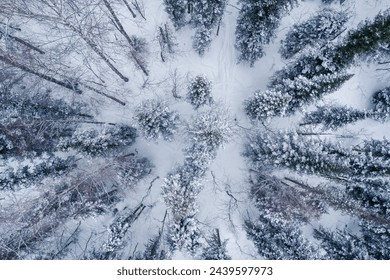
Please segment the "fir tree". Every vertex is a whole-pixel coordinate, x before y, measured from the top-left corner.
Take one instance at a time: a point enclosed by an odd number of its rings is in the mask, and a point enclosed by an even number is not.
[[[307,46],[317,44],[322,45],[339,35],[348,19],[346,12],[339,12],[332,9],[326,8],[302,23],[293,25],[293,26],[287,34],[285,39],[282,43],[280,50],[281,56],[286,59],[290,58]]]
[[[180,29],[182,27],[187,23],[185,15],[186,17],[187,0],[164,0],[164,5],[165,3],[166,10],[176,29]]]
[[[137,136],[135,128],[129,126],[123,125],[117,125],[113,126],[109,126],[99,127],[99,129],[94,128],[87,130],[81,130],[77,131],[73,134],[71,138],[64,139],[59,143],[59,147],[63,150],[68,150],[72,148],[84,154],[91,156],[103,155],[127,146],[130,146],[134,143]]]
[[[372,110],[372,116],[376,119],[380,120],[381,121],[385,121],[389,119],[390,117],[390,87],[387,87],[383,89],[375,92],[372,97],[372,102],[374,106]]]
[[[148,260],[163,260],[168,259],[168,254],[165,250],[161,248],[162,243],[162,239],[163,237],[161,232],[159,232],[159,234],[149,240],[142,255],[139,255],[137,259]]]
[[[192,79],[188,87],[187,99],[195,109],[197,109],[202,106],[205,105],[211,104],[213,101],[211,94],[212,87],[212,83],[209,81],[205,75],[199,75]]]
[[[203,260],[230,260],[231,258],[227,253],[226,247],[227,241],[228,240],[221,241],[221,240],[218,228],[206,240],[207,244],[205,248],[203,249],[202,256],[201,256]]]
[[[349,164],[352,170],[356,176],[364,175],[390,175],[390,141],[386,140],[379,140],[373,139],[364,141],[362,145],[358,145],[353,148],[354,152],[349,159]]]
[[[268,215],[262,215],[254,222],[247,220],[245,222],[245,228],[247,235],[254,243],[260,255],[267,259],[274,260],[306,260],[317,259],[318,257],[317,249],[306,239],[302,236],[302,232],[296,224],[292,223],[289,224],[275,217],[272,217]]]
[[[368,113],[360,110],[354,109],[350,107],[346,106],[319,106],[315,111],[305,114],[301,124],[299,125],[317,125],[321,124],[326,129],[335,130],[345,125],[361,120],[365,119],[368,115]]]
[[[236,36],[236,47],[240,53],[239,60],[249,63],[252,67],[256,61],[264,55],[264,46],[270,43],[273,38],[282,18],[292,7],[292,6],[298,2],[294,0],[283,0],[279,1],[269,0],[264,1],[254,0],[240,0],[241,7],[237,21]]]
[[[171,218],[168,229],[167,240],[172,251],[179,249],[187,249],[193,254],[201,244],[198,241],[200,234],[200,232],[196,215],[198,211],[198,206],[196,202],[196,199],[202,187],[198,181],[188,176],[185,168],[179,168],[177,171],[169,175],[164,179],[164,183],[162,187],[162,197],[171,214]]]
[[[29,162],[23,161],[23,163],[19,163],[17,167],[10,167],[0,173],[0,190],[6,190],[6,189],[15,191],[21,188],[26,188],[30,187],[46,178],[52,178],[59,177],[69,172],[76,167],[75,160],[72,156],[64,159],[46,155],[42,155],[42,156],[29,159]]]
[[[325,259],[336,260],[359,260],[368,259],[368,253],[363,243],[359,238],[345,230],[342,231],[337,229],[333,231],[328,230],[322,227],[318,229],[314,229],[314,237],[321,241],[322,248],[326,251]]]
[[[286,79],[281,82],[274,87],[275,90],[291,96],[291,98],[289,102],[286,110],[286,114],[290,115],[294,113],[301,108],[312,103],[322,98],[326,94],[330,93],[340,88],[343,83],[350,79],[353,75],[348,74],[340,72],[342,73],[328,74],[322,74],[316,75],[310,78],[303,75],[298,75],[292,80]]]
[[[192,17],[191,21],[196,30],[193,42],[193,48],[201,55],[203,55],[205,51],[210,45],[212,40],[211,35],[212,35],[212,31],[220,22],[222,18],[225,8],[227,1],[225,0],[196,0],[191,2],[193,6],[191,15]]]
[[[199,27],[203,26],[209,29],[215,28],[219,23],[223,15],[227,2],[227,0],[195,0],[191,2],[193,6],[192,13],[192,20],[191,18],[192,23],[195,27]]]
[[[353,178],[351,178],[351,182],[346,185],[346,194],[349,200],[355,200],[362,209],[366,209],[371,212],[382,217],[388,217],[390,214],[390,195],[389,182],[387,178],[375,177],[366,177],[358,178],[357,176],[353,176]]]
[[[156,140],[161,137],[166,140],[171,140],[176,132],[178,128],[179,124],[179,116],[177,112],[171,110],[168,106],[166,102],[159,100],[146,100],[137,107],[135,111],[135,119],[144,137],[148,140]]]
[[[271,176],[260,170],[258,170],[255,177],[250,179],[250,197],[255,200],[255,206],[263,211],[267,214],[271,214],[280,218],[287,222],[296,221],[308,223],[312,219],[318,218],[325,213],[328,207],[324,194],[318,187],[314,193],[313,189],[300,182],[296,182],[296,184],[291,184],[291,182]]]
[[[266,120],[273,117],[278,116],[284,116],[291,98],[288,94],[284,94],[278,91],[272,90],[267,90],[265,91],[256,91],[253,97],[252,97],[244,101],[244,110],[248,117],[252,120]]]
[[[109,227],[109,234],[108,239],[103,245],[103,246],[94,252],[94,259],[116,259],[120,258],[120,250],[126,245],[125,237],[128,231],[132,225],[139,217],[143,211],[147,207],[142,204],[133,209],[126,208],[122,211],[121,211],[113,222]]]
[[[88,114],[89,110],[85,104],[81,103],[68,104],[62,100],[56,100],[46,94],[39,94],[17,93],[12,91],[0,93],[0,155],[4,158],[12,156],[27,156],[32,153],[39,155],[45,152],[52,153],[56,151],[58,142],[72,135],[80,123],[90,121],[92,117]]]
[[[208,147],[209,151],[214,151],[229,141],[233,133],[233,128],[231,120],[229,114],[221,107],[216,106],[208,110],[200,113],[199,113],[192,121],[187,127],[187,134],[192,143],[201,143]]]
[[[378,224],[378,223],[373,221],[363,220],[360,223],[364,243],[371,258],[378,260],[390,260],[390,248],[388,245],[390,242],[390,229],[389,218],[387,223]]]
[[[198,54],[202,56],[208,48],[210,45],[212,40],[211,35],[212,37],[211,31],[210,29],[204,26],[199,26],[201,27],[198,27],[193,38],[193,43],[192,45],[194,49]]]
[[[390,40],[390,8],[378,14],[372,21],[367,20],[359,24],[356,30],[350,30],[340,45],[335,48],[335,56],[333,59],[336,64],[345,67],[349,66],[359,57],[363,58],[375,52],[383,44],[387,44]]]
[[[270,165],[277,167],[288,168],[300,172],[311,174],[322,174],[327,176],[333,174],[341,174],[350,172],[350,166],[345,163],[345,159],[348,155],[348,152],[335,145],[324,141],[316,140],[291,132],[284,133],[280,132],[277,133],[261,133],[252,135],[245,147],[244,156],[248,157],[253,165],[259,167]]]

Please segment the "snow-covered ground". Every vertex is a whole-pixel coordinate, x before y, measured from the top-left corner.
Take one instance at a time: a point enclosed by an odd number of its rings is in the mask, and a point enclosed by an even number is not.
[[[148,63],[150,74],[148,78],[126,62],[116,61],[130,79],[130,83],[117,83],[117,81],[106,81],[125,103],[126,107],[110,101],[96,101],[99,121],[110,122],[121,122],[134,125],[134,110],[138,104],[147,99],[166,99],[171,108],[178,111],[183,125],[172,141],[159,140],[149,142],[140,137],[131,149],[143,156],[149,158],[154,166],[150,174],[139,182],[135,189],[129,190],[124,200],[116,208],[133,207],[142,202],[148,207],[138,221],[131,228],[129,250],[141,250],[150,238],[158,232],[164,218],[166,207],[161,198],[161,184],[168,173],[184,162],[184,150],[188,142],[184,130],[185,124],[198,114],[185,99],[190,79],[200,74],[205,74],[212,83],[212,94],[214,101],[227,109],[234,124],[234,134],[230,141],[217,151],[217,156],[210,165],[201,183],[205,186],[198,197],[199,210],[198,219],[204,235],[218,227],[222,239],[228,239],[227,248],[229,255],[234,259],[254,259],[259,257],[252,242],[248,240],[243,225],[243,220],[255,212],[248,196],[248,170],[245,160],[241,155],[247,134],[255,128],[243,111],[243,101],[253,95],[255,90],[265,90],[270,77],[287,63],[278,52],[282,40],[292,24],[303,21],[323,8],[320,0],[304,0],[287,16],[283,18],[275,39],[265,49],[266,55],[255,63],[253,68],[237,61],[238,54],[234,45],[236,21],[238,15],[237,2],[230,0],[223,17],[218,36],[214,36],[211,46],[202,57],[192,49],[192,37],[195,31],[189,25],[175,32],[177,42],[176,53],[163,62],[160,57],[160,48],[157,37],[158,27],[170,21],[162,0],[143,1],[146,20],[139,17],[133,19],[126,9],[119,11],[127,33],[145,37],[149,45]],[[347,71],[355,75],[337,91],[325,97],[316,105],[332,103],[346,104],[359,109],[368,109],[371,93],[388,85],[390,72],[378,71],[375,65],[368,63],[363,63]],[[344,145],[361,142],[362,138],[390,138],[390,123],[382,123],[367,119],[345,127],[334,133],[342,135],[353,135],[358,134],[358,138],[344,140],[330,136],[334,141],[345,141]],[[353,28],[366,18],[372,18],[380,11],[390,6],[389,0],[361,1],[346,0],[342,5],[336,4],[332,5],[337,9],[349,11],[351,17],[348,23],[348,28]],[[86,241],[90,233],[98,228],[103,232],[107,224],[112,221],[112,217],[87,218],[82,226],[84,230],[83,237]],[[335,211],[321,217],[320,223],[333,227],[343,227],[347,224],[355,222]],[[291,118],[275,118],[266,126],[271,130],[298,128],[297,118]],[[174,72],[177,74],[178,94],[181,98],[175,98],[172,94]],[[184,252],[177,252],[172,258],[181,259],[194,258]],[[302,175],[302,181],[314,179]],[[305,230],[310,236],[310,228]],[[264,130],[264,126],[255,129]]]

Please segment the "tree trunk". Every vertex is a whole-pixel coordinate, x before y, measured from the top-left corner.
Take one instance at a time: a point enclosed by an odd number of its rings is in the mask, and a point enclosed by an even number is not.
[[[119,19],[116,15],[114,11],[111,6],[107,0],[103,0],[104,3],[107,8],[111,14],[120,32],[126,39],[131,47],[132,48],[134,48],[133,42],[131,40],[129,36],[123,27]],[[140,68],[147,77],[149,74],[145,67],[139,59],[138,59],[134,53],[133,49],[131,52],[130,51],[132,57],[136,63]]]
[[[28,73],[32,74],[48,81],[54,83],[63,87],[71,90],[79,94],[83,93],[82,92],[78,87],[77,83],[64,82],[55,78],[36,71],[24,65],[14,61],[11,59],[7,57],[0,55],[0,60],[7,64],[20,69]]]

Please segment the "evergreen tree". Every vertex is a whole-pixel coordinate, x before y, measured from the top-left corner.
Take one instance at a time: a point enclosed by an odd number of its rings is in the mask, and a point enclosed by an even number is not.
[[[341,87],[343,83],[350,79],[353,75],[347,74],[344,70],[337,67],[329,57],[330,53],[325,56],[318,51],[312,48],[303,50],[302,54],[289,64],[283,69],[276,72],[271,78],[267,91],[263,92],[257,91],[254,96],[245,103],[247,113],[250,118],[263,120],[275,116],[288,116],[293,114],[297,111],[306,106]],[[322,52],[331,51],[329,46]]]
[[[211,151],[215,151],[224,144],[228,142],[232,135],[233,131],[231,120],[229,114],[221,107],[216,106],[206,111],[199,113],[187,127],[187,134],[191,142],[204,144]]]
[[[62,139],[70,137],[74,132],[80,123],[90,121],[92,117],[88,114],[89,110],[85,104],[81,103],[68,104],[62,100],[54,99],[47,94],[40,94],[18,93],[11,91],[0,93],[0,157],[6,158],[12,156],[22,157],[33,153],[39,155],[43,153],[52,153],[56,151],[58,142]]]
[[[291,132],[279,132],[275,133],[260,133],[252,135],[244,150],[244,156],[248,157],[251,163],[256,167],[260,167],[269,165],[277,167],[288,168],[300,172],[311,174],[322,174],[326,176],[333,174],[341,174],[350,172],[349,166],[345,161],[345,157],[348,156],[348,152],[335,145],[324,141],[316,140]]]
[[[264,46],[270,43],[273,38],[282,18],[292,7],[298,1],[292,0],[240,0],[241,7],[237,21],[236,36],[236,47],[240,53],[239,60],[249,63],[252,67],[256,61],[264,55]]]
[[[211,104],[213,101],[211,94],[212,87],[212,83],[209,81],[205,75],[199,75],[192,79],[188,87],[187,100],[193,105],[194,109],[197,109],[202,106],[205,105]]]
[[[211,29],[215,28],[219,23],[223,15],[227,2],[227,0],[195,0],[191,2],[193,6],[192,13],[192,20],[191,18],[192,23],[196,28],[202,26]]]
[[[335,48],[335,56],[333,59],[336,64],[345,67],[350,66],[355,60],[358,57],[364,58],[373,53],[384,44],[386,45],[390,40],[390,8],[378,14],[372,21],[367,20],[359,24],[356,30],[350,30],[344,39],[342,43]]]
[[[390,214],[390,196],[389,181],[387,178],[375,177],[368,177],[358,178],[357,176],[353,176],[353,178],[351,178],[351,182],[346,185],[346,194],[349,200],[355,200],[362,209],[366,209],[371,212],[382,217],[388,217]]]
[[[348,19],[347,13],[337,11],[329,8],[325,8],[307,20],[302,23],[292,25],[293,26],[287,34],[285,39],[282,43],[280,50],[281,56],[286,59],[290,58],[307,46],[314,46],[314,44],[322,45],[339,35]]]
[[[24,188],[30,187],[46,178],[50,178],[59,177],[68,173],[76,167],[75,158],[69,157],[64,159],[54,156],[43,155],[40,157],[30,158],[27,163],[25,158],[24,161],[19,163],[16,167],[9,167],[0,173],[0,190],[11,190],[15,191]]]
[[[317,125],[321,124],[326,129],[335,130],[345,125],[364,119],[368,116],[367,112],[362,111],[346,106],[319,106],[315,111],[305,114],[301,124],[299,125]]]
[[[358,145],[353,148],[354,152],[349,159],[349,164],[354,173],[355,176],[378,175],[390,175],[390,141],[386,140],[379,140],[373,139],[364,141],[362,145]]]
[[[254,243],[260,255],[267,259],[274,260],[307,260],[316,259],[319,257],[316,248],[306,239],[302,236],[302,232],[296,224],[292,223],[287,223],[278,218],[267,215],[262,215],[254,222],[247,220],[245,222],[245,228],[247,235]]]
[[[198,241],[200,234],[200,232],[196,215],[198,211],[198,206],[196,202],[197,196],[202,188],[198,180],[189,177],[185,168],[179,168],[176,172],[169,174],[167,178],[165,178],[162,188],[162,197],[171,214],[171,218],[168,230],[167,240],[172,251],[179,249],[187,249],[193,254],[200,245]]]
[[[226,247],[227,241],[228,240],[221,241],[221,240],[218,228],[216,231],[212,233],[210,237],[206,239],[207,244],[205,248],[203,249],[202,256],[201,256],[203,260],[230,260],[231,258],[227,253]]]
[[[142,259],[147,260],[164,260],[168,258],[167,252],[161,248],[162,238],[162,234],[160,231],[159,234],[149,240],[142,257]]]
[[[211,30],[208,28],[204,26],[199,26],[201,27],[198,27],[193,38],[193,43],[192,45],[194,49],[198,54],[202,56],[211,44],[212,38]]]
[[[205,51],[210,45],[212,40],[211,36],[212,34],[212,30],[219,24],[221,20],[226,6],[227,0],[197,0],[190,2],[193,6],[192,13],[192,17],[191,21],[196,30],[193,42],[193,48],[201,55],[203,55]]]
[[[390,117],[390,87],[387,87],[383,89],[375,92],[372,97],[372,102],[374,106],[372,110],[372,116],[376,119],[380,120],[381,121],[385,121],[389,119]]]
[[[186,20],[187,4],[188,0],[164,0],[165,8],[176,29],[180,29],[182,27],[187,23]]]
[[[176,132],[179,125],[179,116],[177,112],[171,110],[168,106],[166,102],[159,100],[151,100],[151,99],[143,102],[136,108],[135,113],[135,119],[142,133],[147,140],[156,140],[161,137],[166,140],[171,140]]]
[[[374,221],[364,220],[361,221],[360,224],[364,242],[366,247],[369,254],[372,259],[381,260],[390,260],[390,248],[388,245],[390,242],[390,226],[389,219],[387,219],[387,223],[378,224],[378,223]]]
[[[255,177],[250,179],[250,197],[255,200],[255,206],[263,211],[264,213],[276,216],[288,222],[295,221],[304,222],[306,223],[313,219],[318,218],[325,213],[328,207],[323,191],[319,187],[315,190],[300,182],[296,184],[287,184],[285,180],[282,180],[258,170]]]
[[[143,211],[147,207],[142,204],[133,209],[125,208],[122,212],[118,213],[116,218],[113,222],[109,227],[109,234],[108,239],[103,245],[103,246],[95,251],[93,258],[98,259],[106,259],[104,260],[112,259],[116,259],[120,258],[121,250],[126,244],[125,238],[128,231],[132,225],[139,217]]]
[[[136,130],[132,127],[124,125],[112,125],[110,126],[103,126],[98,129],[94,128],[87,130],[79,130],[74,133],[71,138],[64,139],[59,143],[59,147],[63,150],[68,150],[72,148],[84,154],[91,156],[103,155],[106,153],[114,151],[124,147],[132,145],[137,137]]]
[[[248,117],[252,120],[266,120],[273,117],[278,116],[284,116],[291,98],[288,94],[284,94],[278,91],[272,90],[268,90],[264,91],[256,91],[254,96],[244,101],[244,110]]]
[[[290,115],[294,113],[301,108],[312,103],[322,98],[326,94],[330,93],[340,88],[343,83],[350,79],[353,75],[348,74],[340,72],[341,73],[327,74],[320,74],[309,78],[304,75],[300,75],[296,76],[293,80],[287,79],[284,80],[280,83],[275,86],[274,85],[274,89],[284,94],[288,94],[291,98],[289,102],[286,110],[286,114]]]
[[[321,241],[322,248],[326,251],[325,259],[336,260],[359,260],[368,259],[368,253],[363,243],[359,238],[345,230],[342,231],[337,229],[333,231],[328,230],[322,227],[318,229],[314,229],[314,237]]]

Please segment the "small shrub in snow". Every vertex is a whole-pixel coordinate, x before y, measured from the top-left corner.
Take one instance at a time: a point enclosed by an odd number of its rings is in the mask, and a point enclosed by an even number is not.
[[[212,83],[203,75],[199,75],[192,79],[188,88],[187,99],[193,106],[196,110],[197,109],[201,106],[205,105],[210,104],[214,101],[213,100],[211,96]]]
[[[144,136],[148,140],[156,140],[161,137],[166,140],[171,140],[176,132],[178,128],[179,124],[179,116],[177,112],[171,110],[168,106],[166,102],[158,100],[146,100],[137,107],[135,111],[135,119],[138,124],[140,130]]]

